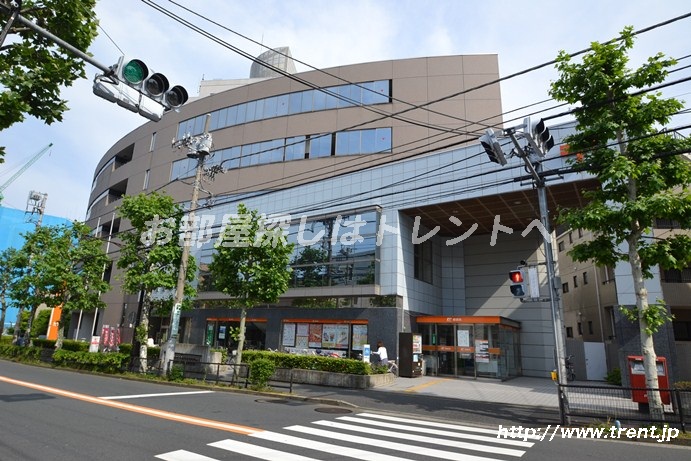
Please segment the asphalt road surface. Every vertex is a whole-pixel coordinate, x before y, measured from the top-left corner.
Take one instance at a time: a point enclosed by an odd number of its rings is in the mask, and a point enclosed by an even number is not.
[[[146,460],[197,461],[262,459],[279,461],[308,460],[452,460],[475,461],[502,460],[574,460],[595,459],[618,460],[642,459],[691,460],[691,449],[653,442],[641,443],[583,438],[564,438],[556,427],[532,427],[530,431],[514,429],[511,438],[507,426],[489,425],[431,416],[428,412],[416,414],[333,405],[320,401],[294,399],[279,395],[215,391],[72,372],[0,361],[0,461]]]

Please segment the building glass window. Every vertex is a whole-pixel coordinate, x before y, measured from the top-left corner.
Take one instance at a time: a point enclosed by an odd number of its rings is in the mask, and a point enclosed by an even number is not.
[[[573,278],[573,284],[574,288],[577,288],[578,286],[578,279],[576,275],[574,275]]]
[[[252,101],[224,108],[211,112],[211,118],[210,130],[220,129],[235,125],[279,116],[348,107],[364,104],[365,105],[391,103],[391,80],[386,80],[375,81],[329,87],[318,90],[307,90],[279,95]],[[205,115],[180,122],[178,126],[178,140],[188,133],[193,136],[203,133]]]
[[[571,327],[566,327],[566,337],[569,338],[573,338],[573,328]]]
[[[582,324],[581,322],[578,322],[577,325],[578,334],[582,336],[583,335]]]
[[[569,291],[569,287],[568,282],[562,284],[562,292],[564,293],[568,293]]]
[[[147,169],[145,172],[144,180],[143,185],[143,190],[144,190],[148,189],[150,173],[150,169]]]
[[[152,152],[155,148],[156,136],[156,132],[153,132],[151,138],[150,147],[149,151]]]
[[[559,252],[563,252],[565,249],[565,245],[564,241],[559,241],[558,244],[558,250]]]
[[[592,321],[588,321],[588,333],[591,335],[595,334],[594,333],[593,327],[593,323]]]
[[[586,285],[588,284],[588,274],[587,272],[583,272],[582,277],[583,275],[583,284]]]

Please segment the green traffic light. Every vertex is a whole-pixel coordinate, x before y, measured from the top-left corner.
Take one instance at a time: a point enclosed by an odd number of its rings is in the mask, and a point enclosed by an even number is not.
[[[141,82],[146,78],[148,74],[148,70],[145,64],[141,61],[137,59],[133,59],[126,63],[123,68],[122,73],[123,78],[129,83],[133,84],[137,84]]]

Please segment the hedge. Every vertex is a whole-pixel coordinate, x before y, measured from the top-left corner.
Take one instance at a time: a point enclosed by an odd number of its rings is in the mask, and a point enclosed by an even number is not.
[[[251,350],[243,351],[242,358],[245,363],[251,364],[252,361],[262,358],[272,361],[277,368],[287,368],[306,369],[360,375],[377,374],[380,370],[373,370],[368,363],[359,360],[342,358],[315,356],[317,355],[301,355],[277,352]]]

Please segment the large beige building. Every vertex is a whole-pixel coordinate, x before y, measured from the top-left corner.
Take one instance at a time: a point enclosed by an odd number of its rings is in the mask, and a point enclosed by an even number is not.
[[[523,260],[537,263],[543,260],[539,231],[523,232],[538,215],[537,197],[529,181],[515,181],[524,171],[515,158],[503,168],[489,159],[476,140],[487,128],[502,129],[502,112],[497,55],[465,55],[394,60],[350,65],[280,76],[260,72],[261,79],[204,83],[202,95],[155,123],[147,123],[124,136],[104,154],[95,172],[87,219],[104,237],[128,230],[115,213],[123,195],[163,190],[182,203],[190,201],[195,161],[171,147],[170,139],[202,133],[207,113],[214,145],[207,166],[220,165],[226,172],[203,184],[202,216],[215,237],[225,214],[233,213],[240,202],[265,214],[283,216],[289,240],[297,244],[292,260],[293,278],[290,289],[275,305],[250,310],[247,333],[251,346],[297,351],[316,348],[354,357],[368,344],[383,340],[393,357],[398,353],[400,332],[420,333],[428,371],[452,376],[467,375],[506,378],[517,375],[546,376],[554,367],[554,338],[548,302],[522,303],[508,291],[508,272]],[[200,264],[198,292],[194,310],[182,313],[180,338],[181,342],[233,348],[228,328],[237,325],[239,314],[215,288],[206,268],[213,255],[213,238],[195,245],[192,252]],[[130,341],[136,320],[137,295],[122,292],[115,268],[106,271],[114,288],[103,296],[108,308],[71,319],[77,337],[88,337],[105,325],[120,328],[123,341]],[[582,188],[595,186],[589,177],[572,173],[548,184],[549,206],[579,206]],[[166,338],[169,319],[155,319],[151,334],[156,342]],[[565,164],[556,149],[550,153],[551,168]],[[557,140],[573,129],[567,126],[552,129]]]

